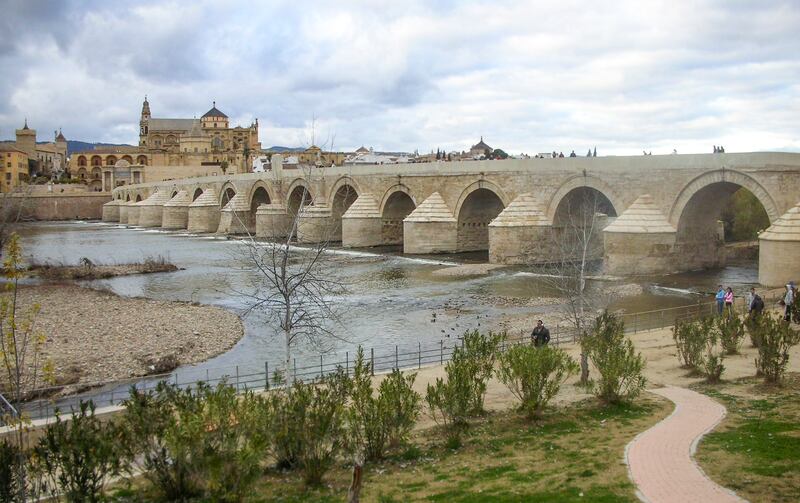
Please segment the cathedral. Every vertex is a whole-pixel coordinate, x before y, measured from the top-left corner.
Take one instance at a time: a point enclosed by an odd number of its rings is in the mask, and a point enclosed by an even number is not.
[[[260,153],[261,145],[258,139],[258,119],[246,127],[239,126],[231,127],[228,116],[217,108],[215,103],[200,119],[168,118],[158,118],[151,115],[150,104],[145,96],[139,121],[140,131],[138,146],[99,146],[91,150],[73,153],[69,159],[72,176],[86,181],[93,190],[110,190],[115,187],[129,183],[152,182],[178,178],[251,172],[252,159]]]

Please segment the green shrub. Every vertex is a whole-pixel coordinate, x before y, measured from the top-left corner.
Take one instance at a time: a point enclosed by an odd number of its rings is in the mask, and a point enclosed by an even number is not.
[[[676,346],[678,358],[684,368],[692,369],[696,369],[702,366],[706,349],[706,342],[713,327],[714,322],[713,318],[705,318],[699,321],[683,321],[677,322],[673,328],[673,336]]]
[[[122,449],[123,441],[122,430],[112,422],[101,421],[95,414],[94,403],[81,401],[78,410],[73,412],[72,419],[65,421],[61,419],[60,414],[56,413],[56,422],[47,427],[35,450],[43,472],[51,483],[61,491],[68,502],[99,501],[102,497],[105,483],[109,476],[121,473],[125,466],[123,462]]]
[[[203,432],[201,422],[197,419],[201,413],[202,401],[199,395],[190,389],[182,389],[161,381],[155,391],[141,392],[132,386],[121,421],[129,436],[128,458],[138,468],[164,499],[172,501],[189,499],[202,494],[202,488],[195,474],[195,458],[201,455],[197,452]]]
[[[578,364],[568,355],[563,350],[549,346],[537,348],[527,345],[518,345],[511,348],[499,357],[498,377],[521,402],[521,410],[531,418],[539,417],[542,411],[550,401],[557,393],[560,387],[568,377],[578,372],[579,368]]]
[[[454,349],[453,360],[458,356],[463,357],[466,361],[465,365],[469,367],[471,394],[469,401],[472,414],[481,414],[484,410],[483,405],[488,381],[494,373],[495,362],[501,345],[506,337],[506,333],[495,333],[490,331],[484,335],[476,330],[465,332],[462,346]]]
[[[154,392],[143,393],[132,389],[122,421],[130,436],[129,459],[140,465],[145,476],[167,500],[181,500],[202,496],[217,501],[241,501],[261,473],[260,465],[268,445],[268,429],[262,427],[269,413],[268,403],[249,392],[237,397],[234,389],[223,382],[214,387],[201,383],[194,389],[183,389],[161,382]]]
[[[27,467],[25,461],[27,457],[15,443],[12,443],[5,439],[0,440],[0,501],[12,503],[24,503],[26,498],[25,493],[22,489],[25,483]]]
[[[716,383],[720,382],[722,374],[725,368],[723,362],[725,353],[724,346],[720,348],[717,342],[718,334],[712,331],[706,340],[706,353],[703,359],[700,369],[703,373],[708,383]]]
[[[272,452],[276,460],[276,467],[280,469],[292,469],[297,467],[299,453],[301,449],[302,423],[296,421],[296,417],[301,417],[308,406],[307,402],[311,397],[306,393],[294,393],[292,386],[278,388],[271,392],[269,400],[272,413],[268,421],[268,428],[272,433]]]
[[[472,402],[475,396],[475,368],[474,361],[466,357],[460,350],[456,350],[451,360],[445,365],[446,381],[438,377],[435,382],[427,385],[426,402],[431,416],[438,425],[444,428],[447,437],[446,441],[448,445],[460,445],[460,438],[467,425],[468,418],[472,415],[474,409]]]
[[[421,396],[412,388],[416,377],[416,373],[404,374],[396,369],[384,378],[379,387],[379,395],[389,419],[389,444],[394,447],[404,444],[417,421],[421,410]]]
[[[595,382],[593,388],[595,394],[606,403],[615,404],[629,402],[639,395],[646,384],[646,380],[643,374],[645,363],[644,358],[639,354],[635,353],[632,342],[624,336],[624,325],[620,318],[613,314],[605,312],[596,318],[592,333],[582,338],[581,345],[583,350],[596,368],[600,376]]]
[[[317,486],[321,484],[323,476],[332,466],[344,443],[344,434],[345,404],[335,386],[328,386],[325,379],[315,383],[307,384],[296,382],[289,393],[297,396],[296,402],[305,406],[297,410],[300,414],[293,419],[299,424],[299,449],[297,453],[297,463],[302,471],[306,485]]]
[[[755,360],[757,375],[763,376],[767,383],[780,383],[785,373],[789,360],[789,349],[800,342],[800,332],[796,331],[780,317],[776,317],[768,313],[763,313],[756,327],[758,343],[758,356]]]
[[[365,361],[363,348],[359,347],[354,365],[352,383],[350,390],[350,406],[348,412],[351,438],[359,451],[363,452],[367,460],[383,459],[388,445],[397,445],[406,439],[417,419],[420,408],[420,396],[412,388],[416,373],[405,376],[397,369],[383,379],[376,395],[373,390],[370,364]]]
[[[738,354],[745,335],[745,325],[740,315],[733,314],[730,316],[717,317],[715,321],[715,328],[719,335],[720,342],[726,355],[733,355]]]

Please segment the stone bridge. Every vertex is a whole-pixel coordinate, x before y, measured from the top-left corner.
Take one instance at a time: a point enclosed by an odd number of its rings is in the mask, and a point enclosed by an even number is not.
[[[295,233],[299,242],[341,241],[344,248],[402,244],[405,253],[418,254],[487,250],[492,263],[517,264],[546,261],[553,250],[544,244],[557,228],[564,228],[574,209],[590,198],[596,202],[597,213],[604,214],[602,238],[605,272],[614,275],[661,274],[723,265],[725,258],[719,219],[728,197],[744,186],[762,203],[772,225],[759,235],[760,247],[759,280],[767,286],[783,285],[788,279],[800,280],[800,153],[744,153],[511,160],[287,169],[276,154],[269,172],[185,179],[121,186],[113,190],[113,200],[104,207],[103,220],[204,233],[238,234],[248,232],[265,239]]]

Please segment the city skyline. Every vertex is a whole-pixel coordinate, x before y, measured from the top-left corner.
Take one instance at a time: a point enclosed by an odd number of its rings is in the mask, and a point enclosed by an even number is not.
[[[214,101],[237,124],[246,125],[258,117],[262,145],[304,146],[311,143],[313,120],[316,143],[335,150],[353,150],[362,145],[390,151],[466,150],[480,138],[512,154],[575,150],[578,156],[597,146],[600,155],[617,154],[711,152],[712,145],[723,145],[728,152],[763,150],[800,151],[800,137],[795,118],[800,110],[800,58],[795,49],[800,7],[790,2],[768,2],[752,7],[711,1],[677,5],[666,2],[618,2],[601,10],[585,2],[367,2],[322,2],[312,5],[284,2],[122,2],[111,5],[99,1],[55,3],[13,0],[5,3],[0,58],[0,139],[10,139],[26,118],[44,140],[60,126],[69,140],[137,144],[140,103],[146,94],[157,117],[200,117]]]

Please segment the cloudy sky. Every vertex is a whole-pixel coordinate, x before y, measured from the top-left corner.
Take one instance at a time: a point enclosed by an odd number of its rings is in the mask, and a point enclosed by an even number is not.
[[[262,145],[309,145],[314,130],[317,143],[342,151],[365,145],[381,150],[467,149],[482,135],[489,144],[512,153],[575,150],[580,155],[596,145],[600,154],[671,153],[710,152],[713,145],[724,145],[727,151],[781,150],[800,151],[800,1],[774,1],[547,1],[347,0],[325,1],[84,1],[0,0],[0,139],[10,139],[25,117],[47,139],[58,126],[70,140],[137,143],[138,122],[143,96],[148,95],[154,117],[189,117],[202,115],[214,101],[236,123],[246,125],[258,117]]]

